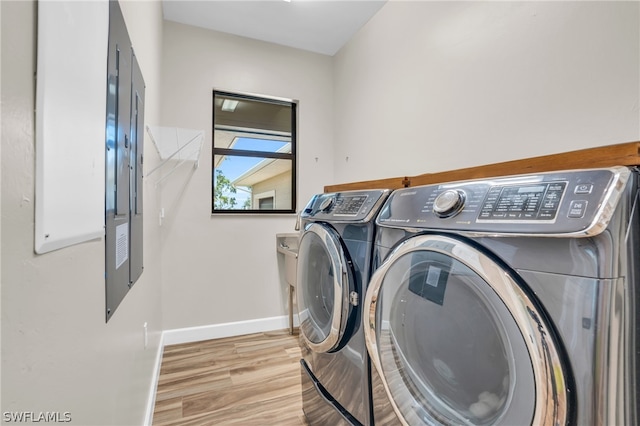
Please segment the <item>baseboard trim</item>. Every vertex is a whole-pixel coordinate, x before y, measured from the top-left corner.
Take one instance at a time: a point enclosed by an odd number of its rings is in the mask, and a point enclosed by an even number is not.
[[[164,332],[160,333],[160,338],[157,350],[151,382],[149,392],[144,422],[143,424],[146,426],[152,426],[153,416],[155,404],[157,387],[158,382],[159,378],[164,346]]]
[[[276,317],[264,318],[244,321],[216,324],[202,326],[177,329],[165,330],[163,334],[164,345],[169,345],[193,342],[241,335],[261,332],[287,329],[289,325],[288,320],[288,316],[278,316]],[[294,315],[294,325],[298,325],[297,315]]]

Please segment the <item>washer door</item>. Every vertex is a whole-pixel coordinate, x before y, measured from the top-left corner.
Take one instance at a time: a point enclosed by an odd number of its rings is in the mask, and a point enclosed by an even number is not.
[[[312,223],[306,227],[299,242],[297,272],[297,297],[301,335],[312,350],[316,352],[329,352],[340,347],[344,339],[349,338],[345,334],[350,313],[350,295],[354,287],[352,265],[341,244],[338,234],[331,228],[318,223]]]
[[[395,249],[372,277],[364,303],[366,344],[373,363],[382,380],[391,405],[403,424],[546,425],[562,425],[567,423],[567,390],[558,350],[543,316],[514,279],[514,275],[475,247],[453,238],[437,235],[423,235],[409,238]]]

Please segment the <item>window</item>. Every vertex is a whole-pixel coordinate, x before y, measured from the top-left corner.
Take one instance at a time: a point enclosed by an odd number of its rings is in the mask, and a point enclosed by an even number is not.
[[[213,139],[212,196],[212,213],[294,213],[296,202],[296,102],[278,99],[218,91],[213,91]]]
[[[273,209],[275,204],[275,191],[271,190],[266,192],[254,195],[254,205],[257,205],[259,210],[266,210]]]

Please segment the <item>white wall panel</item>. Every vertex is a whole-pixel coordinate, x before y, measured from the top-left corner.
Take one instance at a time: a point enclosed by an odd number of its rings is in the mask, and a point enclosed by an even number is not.
[[[105,160],[104,149],[106,106],[105,76],[109,15],[109,3],[105,0],[88,2],[66,1],[42,1],[38,3],[37,82],[36,91],[36,179],[35,252],[42,253],[104,236],[104,190]]]
[[[165,329],[200,326],[273,317],[286,314],[287,288],[277,269],[276,234],[294,231],[295,215],[211,215],[211,179],[212,90],[216,89],[298,100],[298,208],[302,208],[313,194],[320,192],[333,175],[332,112],[332,58],[326,56],[171,22],[165,22],[162,119],[163,126],[205,129],[205,138],[199,168],[185,167],[176,171],[161,184],[162,205],[165,215],[163,222],[163,313]]]
[[[640,6],[639,2],[425,2],[389,1],[335,57],[334,77],[335,109],[335,183],[441,171],[591,147],[639,140]]]

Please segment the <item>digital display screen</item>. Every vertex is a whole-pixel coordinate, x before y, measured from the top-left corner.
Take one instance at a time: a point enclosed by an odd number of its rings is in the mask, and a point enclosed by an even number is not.
[[[543,192],[546,188],[546,186],[532,186],[528,187],[521,187],[518,189],[518,193],[539,193]]]

